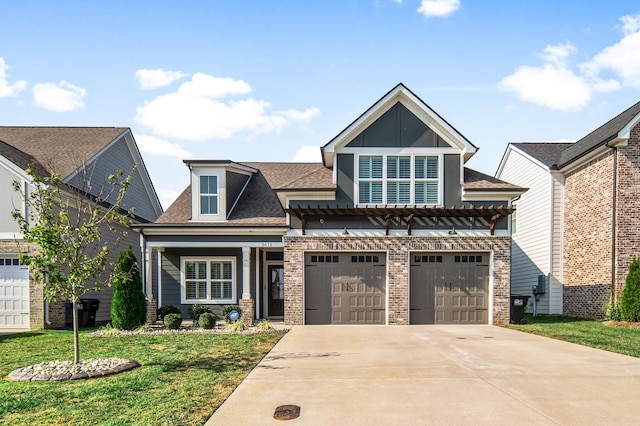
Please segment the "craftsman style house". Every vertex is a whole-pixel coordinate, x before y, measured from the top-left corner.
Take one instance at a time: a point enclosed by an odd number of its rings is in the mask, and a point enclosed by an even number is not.
[[[214,160],[185,160],[192,182],[155,223],[140,225],[146,264],[144,269],[147,296],[159,306],[177,305],[185,312],[190,304],[209,304],[217,313],[224,304],[240,304],[247,322],[260,318],[283,319],[288,324],[431,324],[464,323],[503,324],[509,321],[511,246],[510,228],[511,201],[526,190],[464,167],[477,148],[405,86],[400,83],[321,148],[323,163],[257,163]]]
[[[640,219],[638,215],[640,194],[640,103],[637,103],[581,139],[574,143],[512,143],[507,147],[496,174],[498,178],[530,189],[514,204],[517,208],[517,219],[513,228],[512,273],[512,293],[532,295],[538,313],[559,314],[590,318],[602,318],[610,300],[618,295],[623,287],[630,262],[634,256],[640,255]]]
[[[64,301],[45,303],[42,287],[30,279],[28,267],[20,264],[19,254],[38,248],[23,241],[19,226],[10,214],[17,209],[28,217],[24,199],[31,189],[31,179],[25,170],[36,167],[42,176],[53,170],[63,178],[63,190],[73,201],[77,195],[92,200],[101,194],[107,204],[114,199],[105,197],[103,191],[107,185],[108,176],[120,169],[127,175],[138,165],[131,175],[132,181],[124,200],[123,207],[127,209],[134,208],[134,223],[143,223],[155,221],[163,212],[131,132],[129,128],[59,127],[0,127],[0,230],[0,328],[25,329],[39,329],[44,327],[63,328],[70,317],[70,306]],[[95,316],[97,321],[110,320],[111,289],[107,288],[102,291],[84,295],[101,301]],[[123,251],[131,243],[140,259],[139,236],[130,231],[128,237],[120,242]],[[113,238],[113,233],[103,231],[102,238]],[[13,182],[18,182],[22,193],[14,191]],[[116,260],[119,253],[111,253],[112,260]]]

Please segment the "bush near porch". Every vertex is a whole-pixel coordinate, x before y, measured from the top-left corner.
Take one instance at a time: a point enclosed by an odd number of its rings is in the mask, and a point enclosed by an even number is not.
[[[22,382],[0,381],[0,417],[2,425],[45,424],[101,424],[105,425],[138,424],[203,424],[284,334],[280,333],[242,334],[172,334],[148,336],[138,335],[114,337],[90,338],[85,335],[95,330],[89,329],[80,332],[83,358],[120,357],[138,361],[142,367],[120,374],[92,379],[61,382]],[[4,379],[10,371],[24,366],[57,359],[67,359],[73,336],[72,332],[48,330],[0,336],[0,374]]]

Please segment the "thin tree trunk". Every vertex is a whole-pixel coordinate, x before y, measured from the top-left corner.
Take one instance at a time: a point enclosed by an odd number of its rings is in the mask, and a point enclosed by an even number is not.
[[[80,361],[79,333],[78,324],[78,302],[74,301],[72,304],[73,316],[74,350],[74,364],[78,364]]]

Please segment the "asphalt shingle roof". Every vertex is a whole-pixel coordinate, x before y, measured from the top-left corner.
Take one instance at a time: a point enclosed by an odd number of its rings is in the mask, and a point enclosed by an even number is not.
[[[615,138],[622,129],[635,117],[640,113],[640,102],[638,102],[609,121],[574,143],[512,143],[512,145],[546,165],[547,167],[555,169],[560,169],[564,167]]]
[[[48,170],[52,170],[66,178],[85,162],[96,154],[107,145],[128,129],[119,127],[18,127],[0,126],[0,141],[12,147],[35,160]],[[8,159],[24,169],[26,156],[9,151],[6,147],[0,151],[0,155],[6,154],[13,157]]]
[[[486,174],[464,167],[464,182],[461,186],[467,191],[484,191],[488,190],[493,191],[526,191],[526,189],[506,182]]]

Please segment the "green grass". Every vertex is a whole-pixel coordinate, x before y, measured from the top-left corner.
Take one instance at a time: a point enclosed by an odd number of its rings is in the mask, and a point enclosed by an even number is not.
[[[151,336],[106,337],[98,338],[85,336],[88,331],[81,331],[81,358],[120,357],[138,361],[142,366],[133,370],[115,375],[93,379],[58,382],[14,382],[0,379],[0,425],[46,424],[51,425],[202,425],[281,337],[282,333],[248,334],[190,334]],[[73,351],[72,333],[67,331],[36,331],[4,336],[0,336],[0,374],[4,379],[8,373],[20,367],[56,359],[71,359]]]
[[[558,316],[527,316],[527,325],[509,325],[508,328],[591,347],[640,358],[640,329],[608,326],[604,322]]]

